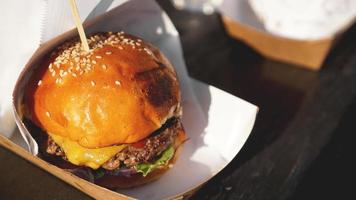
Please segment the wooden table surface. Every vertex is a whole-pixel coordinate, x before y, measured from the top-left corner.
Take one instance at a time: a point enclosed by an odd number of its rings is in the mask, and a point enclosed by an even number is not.
[[[356,178],[354,161],[356,127],[354,122],[356,115],[356,26],[350,29],[342,38],[330,54],[320,72],[312,72],[294,66],[265,59],[244,44],[229,37],[225,31],[219,14],[207,15],[175,10],[168,1],[158,1],[169,15],[180,33],[189,74],[193,77],[222,89],[259,106],[260,110],[255,126],[247,142],[234,160],[221,172],[199,190],[191,199],[291,199],[355,199],[354,184],[348,184]],[[0,199],[91,199],[88,196],[26,161],[0,146]]]

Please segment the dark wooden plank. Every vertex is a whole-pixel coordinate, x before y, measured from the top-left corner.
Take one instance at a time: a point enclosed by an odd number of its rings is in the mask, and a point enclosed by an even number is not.
[[[355,141],[356,139],[356,128],[355,124],[356,114],[356,97],[351,106],[347,107],[346,112],[343,116],[337,128],[332,135],[330,142],[322,150],[320,154],[302,178],[294,194],[288,200],[311,199],[356,199],[355,188],[353,183],[356,177],[356,164],[354,155],[356,151]]]
[[[75,188],[55,177],[47,172],[32,164],[1,146],[0,147],[0,195],[0,200],[9,200],[24,199],[29,200],[54,199],[58,200],[79,199],[85,200],[86,199],[92,199]]]

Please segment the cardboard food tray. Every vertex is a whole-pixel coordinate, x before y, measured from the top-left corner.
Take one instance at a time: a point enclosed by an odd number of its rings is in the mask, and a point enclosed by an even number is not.
[[[297,66],[316,71],[320,70],[328,54],[340,37],[341,33],[353,24],[355,20],[347,24],[336,34],[332,36],[320,39],[308,40],[301,40],[282,37],[268,33],[263,27],[260,21],[253,13],[247,2],[242,0],[227,0],[220,8],[224,25],[229,35],[246,43],[262,55],[268,58],[293,64]]]
[[[182,93],[183,116],[182,120],[189,139],[185,144],[181,154],[173,168],[156,181],[136,188],[112,191],[91,183],[42,160],[36,156],[38,149],[37,143],[31,136],[22,122],[22,114],[19,109],[23,104],[23,96],[25,85],[28,84],[29,78],[44,56],[59,44],[77,34],[75,30],[67,32],[41,45],[34,54],[23,70],[18,80],[14,93],[14,102],[15,118],[19,128],[15,131],[14,136],[9,139],[0,135],[0,144],[36,165],[91,196],[97,199],[181,199],[189,196],[203,184],[224,168],[237,154],[247,139],[253,127],[258,108],[247,102],[223,91],[190,78],[187,73],[182,54],[179,39],[179,35],[167,16],[154,1],[146,1],[134,0],[123,4],[107,13],[92,20],[85,24],[87,33],[92,33],[100,31],[123,31],[141,37],[157,46],[167,57],[171,61],[177,72]]]

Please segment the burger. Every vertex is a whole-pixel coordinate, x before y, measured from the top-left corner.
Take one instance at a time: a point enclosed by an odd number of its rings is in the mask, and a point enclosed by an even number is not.
[[[181,121],[182,111],[179,84],[176,73],[170,62],[157,48],[137,37],[121,32],[116,33],[106,32],[91,35],[88,40],[90,51],[86,52],[81,49],[81,44],[78,37],[68,41],[52,51],[43,62],[36,73],[35,83],[26,96],[29,121],[40,130],[40,135],[36,136],[44,158],[58,166],[74,172],[89,171],[91,179],[95,183],[111,189],[134,187],[157,179],[173,165],[186,138]]]

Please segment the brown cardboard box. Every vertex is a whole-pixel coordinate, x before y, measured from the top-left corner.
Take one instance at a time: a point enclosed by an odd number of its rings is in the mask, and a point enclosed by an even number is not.
[[[337,36],[319,40],[299,40],[284,38],[269,34],[258,30],[254,28],[233,20],[229,17],[223,15],[223,22],[228,33],[233,37],[237,39],[241,40],[253,48],[258,52],[264,56],[269,58],[294,64],[301,67],[315,71],[320,70],[321,67],[330,50],[337,40]]]

